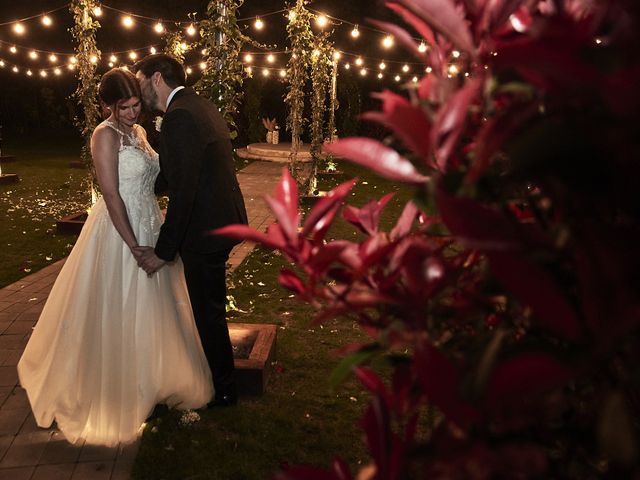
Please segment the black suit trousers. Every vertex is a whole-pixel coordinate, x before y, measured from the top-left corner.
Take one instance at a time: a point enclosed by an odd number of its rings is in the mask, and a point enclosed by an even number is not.
[[[185,277],[196,324],[201,340],[202,345],[211,370],[216,395],[235,394],[235,386],[233,353],[226,318],[226,290],[225,271],[230,249],[212,253],[203,254],[184,251],[180,253],[184,266]]]

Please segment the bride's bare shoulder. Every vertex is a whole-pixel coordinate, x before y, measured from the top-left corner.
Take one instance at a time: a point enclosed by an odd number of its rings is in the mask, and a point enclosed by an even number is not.
[[[92,136],[92,141],[96,142],[117,143],[118,139],[118,133],[114,129],[110,127],[105,123],[100,123],[94,130]]]

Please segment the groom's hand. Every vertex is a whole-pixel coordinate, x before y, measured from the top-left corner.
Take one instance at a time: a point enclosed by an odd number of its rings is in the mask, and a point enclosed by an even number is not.
[[[164,266],[166,262],[158,257],[155,253],[153,247],[144,246],[134,247],[133,253],[137,261],[139,266],[150,276]]]

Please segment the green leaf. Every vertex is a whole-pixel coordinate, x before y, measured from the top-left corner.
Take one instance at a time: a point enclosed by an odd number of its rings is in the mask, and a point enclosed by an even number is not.
[[[371,360],[374,357],[382,351],[378,344],[371,344],[343,358],[332,372],[329,379],[330,387],[333,391],[350,375],[353,368]]]

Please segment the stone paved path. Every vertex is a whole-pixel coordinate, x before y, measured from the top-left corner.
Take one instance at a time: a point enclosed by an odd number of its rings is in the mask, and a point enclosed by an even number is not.
[[[0,290],[0,480],[124,480],[130,478],[130,473],[140,442],[113,448],[69,444],[57,430],[38,428],[31,413],[26,393],[18,384],[16,366],[51,288],[64,262],[62,260]],[[237,174],[245,199],[250,225],[263,231],[274,220],[261,197],[266,194],[272,194],[283,167],[275,163],[255,161],[246,167]],[[250,244],[242,243],[233,250],[229,262],[229,270],[235,269],[254,247]]]

